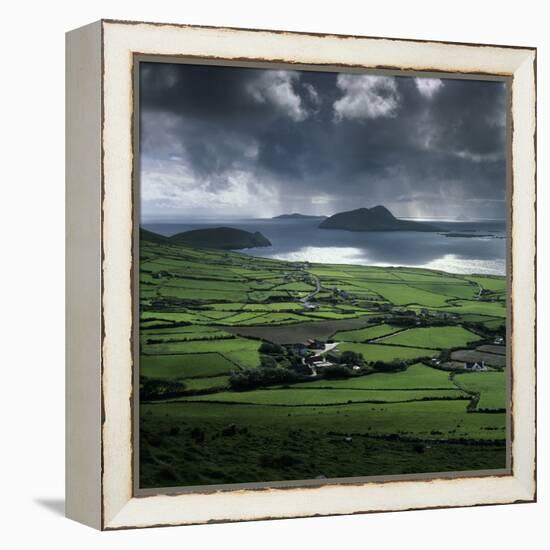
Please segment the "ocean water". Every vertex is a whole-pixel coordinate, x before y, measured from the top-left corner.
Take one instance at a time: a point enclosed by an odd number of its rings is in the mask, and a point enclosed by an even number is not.
[[[453,222],[436,220],[426,220],[440,228],[442,232],[351,232],[340,230],[318,229],[320,220],[314,219],[282,220],[260,219],[192,221],[188,223],[143,223],[144,228],[166,236],[189,230],[209,227],[230,226],[254,232],[259,231],[272,242],[272,247],[247,249],[240,252],[256,256],[293,261],[307,261],[319,263],[368,265],[375,266],[401,266],[418,267],[441,270],[448,272],[466,274],[470,273],[504,275],[506,271],[506,223],[501,220],[486,220]],[[467,233],[472,237],[446,237],[443,232]]]

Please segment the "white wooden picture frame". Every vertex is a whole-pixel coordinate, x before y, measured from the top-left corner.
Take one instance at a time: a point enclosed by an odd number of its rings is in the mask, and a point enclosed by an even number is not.
[[[286,518],[535,501],[536,493],[535,257],[536,253],[536,50],[532,48],[218,28],[103,20],[67,33],[67,219],[66,508],[68,517],[101,530],[276,518]],[[481,477],[469,476],[415,480],[383,480],[298,487],[182,492],[135,496],[133,458],[134,439],[133,325],[134,319],[133,284],[133,63],[136,55],[166,56],[234,62],[346,68],[435,74],[496,76],[510,78],[511,94],[510,284],[510,334],[512,381],[511,471],[507,474]]]

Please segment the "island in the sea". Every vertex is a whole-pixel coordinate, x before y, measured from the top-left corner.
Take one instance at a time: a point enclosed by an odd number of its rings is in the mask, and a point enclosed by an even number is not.
[[[198,229],[178,233],[170,237],[165,237],[147,232],[150,238],[152,234],[156,242],[161,241],[165,243],[177,244],[201,248],[205,248],[225,250],[235,250],[259,247],[267,247],[272,246],[271,242],[260,232],[250,232],[240,229],[229,227],[214,227],[210,228]],[[146,230],[142,230],[142,235]]]
[[[273,220],[288,220],[299,219],[297,220],[306,219],[326,219],[327,216],[321,215],[307,215],[299,213],[293,213],[289,214],[283,214],[276,216],[272,217]]]
[[[465,232],[449,232],[447,233],[442,233],[445,237],[458,238],[485,238],[489,237],[494,238],[498,238],[494,234],[490,233]]]
[[[364,232],[371,231],[411,231],[432,232],[441,231],[437,227],[427,223],[408,220],[397,219],[386,207],[379,205],[372,208],[360,208],[355,210],[337,213],[322,221],[318,228],[325,229],[338,229],[350,231]]]

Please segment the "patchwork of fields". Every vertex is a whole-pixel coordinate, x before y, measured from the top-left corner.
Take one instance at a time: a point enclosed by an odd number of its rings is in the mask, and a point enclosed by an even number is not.
[[[505,335],[506,287],[502,277],[459,275],[414,268],[384,268],[277,261],[239,253],[192,248],[143,240],[140,244],[140,375],[142,382],[140,413],[140,482],[142,487],[174,486],[504,468],[506,464],[506,362],[481,372],[445,370],[444,365],[450,353],[472,355],[476,346],[495,355],[494,339]],[[336,344],[325,358],[326,364],[340,365],[339,370],[310,366],[291,349],[310,338]],[[249,391],[238,391],[233,381],[239,375],[255,380],[254,372],[272,373],[270,383],[261,377]],[[273,342],[272,352],[262,343]]]

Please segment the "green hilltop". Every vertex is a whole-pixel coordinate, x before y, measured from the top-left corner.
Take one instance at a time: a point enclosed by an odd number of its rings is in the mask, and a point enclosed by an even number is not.
[[[318,228],[325,229],[342,229],[342,230],[363,232],[372,231],[410,231],[433,232],[440,231],[440,229],[430,224],[414,221],[397,219],[388,209],[380,205],[372,208],[360,208],[355,210],[337,213],[321,222]]]
[[[147,241],[159,244],[176,244],[201,248],[227,250],[235,250],[258,247],[267,247],[271,246],[271,242],[263,235],[259,231],[254,233],[239,229],[228,227],[214,227],[181,232],[170,237],[166,237],[141,228],[140,233],[140,237],[143,241]]]

